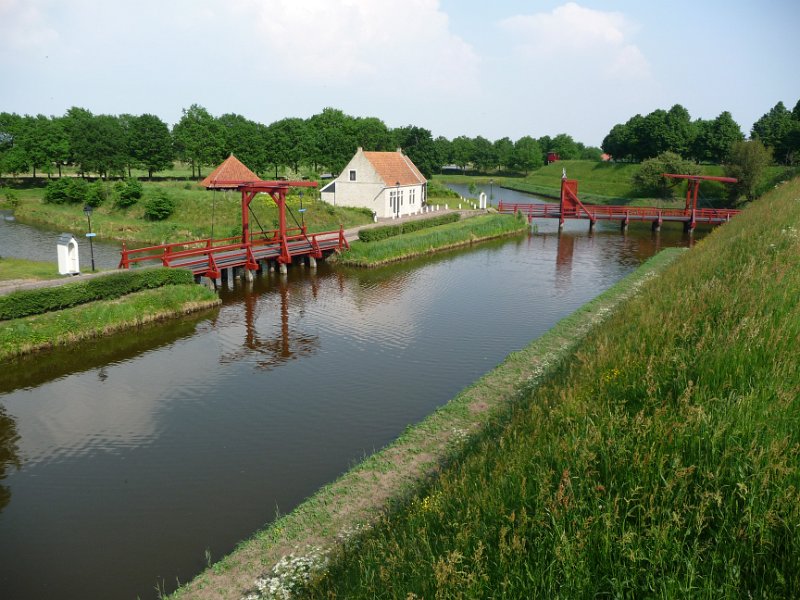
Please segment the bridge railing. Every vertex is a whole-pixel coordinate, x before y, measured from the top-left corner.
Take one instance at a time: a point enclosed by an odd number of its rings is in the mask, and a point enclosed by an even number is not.
[[[243,255],[271,246],[280,248],[284,241],[289,249],[306,253],[311,252],[319,257],[322,251],[337,248],[349,247],[344,237],[343,227],[338,230],[307,234],[304,228],[289,228],[285,240],[281,240],[277,230],[257,232],[250,235],[250,243],[241,243],[241,236],[216,239],[207,238],[193,241],[171,243],[132,249],[128,249],[123,242],[119,268],[129,268],[137,264],[159,262],[162,266],[171,267],[176,261],[180,261],[180,266],[186,268],[213,263],[213,255],[241,251]]]
[[[589,214],[589,218],[596,219],[622,220],[629,219],[684,218],[691,218],[692,210],[651,207],[622,206],[606,205],[585,205],[586,210]],[[519,213],[534,218],[558,218],[562,216],[560,204],[550,203],[505,203],[501,201],[498,205],[498,211],[505,214]],[[694,218],[699,220],[724,221],[729,219],[741,211],[733,209],[696,209],[694,213]],[[568,218],[580,217],[580,211],[574,210],[567,210],[562,217]]]

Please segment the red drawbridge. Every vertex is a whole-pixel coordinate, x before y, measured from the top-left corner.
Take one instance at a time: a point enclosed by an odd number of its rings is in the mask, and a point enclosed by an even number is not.
[[[315,260],[333,252],[349,247],[342,227],[335,231],[308,233],[305,224],[295,228],[287,228],[286,215],[286,195],[289,187],[316,187],[317,182],[297,181],[258,181],[231,184],[226,187],[218,185],[216,189],[238,189],[241,193],[242,229],[241,236],[221,239],[203,239],[194,241],[171,243],[128,250],[124,244],[119,268],[129,268],[134,265],[158,263],[166,267],[190,269],[196,276],[204,276],[214,280],[220,279],[222,269],[244,268],[249,272],[258,270],[265,261],[276,261],[282,270],[296,258],[305,257]],[[250,204],[258,193],[268,194],[278,206],[279,229],[251,234],[249,222]]]
[[[724,177],[666,174],[665,177],[688,180],[685,209],[664,209],[656,207],[639,207],[584,204],[577,196],[578,184],[577,180],[562,179],[560,203],[519,204],[499,203],[498,212],[509,214],[519,213],[527,216],[529,221],[535,218],[544,218],[559,219],[559,228],[563,227],[566,219],[580,219],[589,220],[591,229],[598,220],[609,221],[618,221],[624,230],[631,221],[651,222],[654,231],[659,230],[663,222],[683,222],[684,231],[690,232],[694,230],[697,224],[723,224],[742,211],[731,209],[697,209],[697,202],[700,182],[709,180],[736,184],[736,179]]]

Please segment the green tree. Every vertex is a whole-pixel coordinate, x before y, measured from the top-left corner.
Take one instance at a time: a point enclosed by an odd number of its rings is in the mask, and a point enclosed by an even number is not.
[[[495,152],[494,145],[487,139],[481,136],[477,136],[472,142],[473,150],[471,161],[479,171],[484,173],[497,164],[497,156]]]
[[[745,139],[740,127],[729,112],[725,111],[713,120],[699,120],[694,123],[695,135],[691,148],[690,154],[696,161],[717,164],[724,163],[727,159],[732,143]]]
[[[312,142],[307,121],[300,118],[286,118],[271,124],[267,129],[268,140],[266,157],[268,162],[274,165],[277,179],[279,167],[290,167],[297,173],[300,163],[310,159]]]
[[[356,134],[355,119],[345,114],[341,110],[328,107],[319,114],[313,115],[308,122],[311,144],[311,159],[315,164],[324,166],[336,173],[340,172],[356,152],[358,145]]]
[[[494,142],[494,150],[497,162],[496,167],[498,170],[503,169],[507,170],[512,168],[514,149],[514,144],[508,137],[504,137]]]
[[[434,144],[438,161],[440,167],[451,163],[453,159],[452,154],[452,144],[445,136],[439,136],[434,140]]]
[[[756,121],[752,127],[751,138],[761,140],[764,145],[771,148],[776,159],[785,164],[789,164],[791,160],[790,138],[794,125],[793,113],[788,110],[780,100],[771,110]]]
[[[474,153],[473,140],[466,136],[459,136],[451,141],[451,155],[453,162],[457,165],[464,171],[469,164],[471,164]]]
[[[514,148],[513,165],[515,169],[522,171],[527,175],[532,170],[540,167],[544,164],[543,155],[543,151],[538,141],[530,136],[525,136],[516,141]]]
[[[357,145],[367,150],[376,151],[387,151],[392,150],[399,144],[402,148],[402,143],[395,142],[392,133],[382,120],[374,117],[360,117],[355,119],[353,123],[354,133]]]
[[[428,178],[438,171],[444,163],[434,142],[431,132],[423,127],[409,126],[398,128],[392,131],[396,144],[414,163],[423,175]]]
[[[668,199],[674,197],[674,190],[681,184],[681,180],[662,177],[666,173],[695,175],[700,173],[699,167],[694,163],[673,152],[664,152],[655,157],[643,161],[637,172],[632,176],[632,185],[634,189],[641,193],[655,196],[661,198]]]
[[[178,155],[192,166],[192,176],[202,177],[202,166],[216,165],[226,157],[224,148],[225,142],[222,128],[215,118],[203,107],[197,104],[192,104],[188,109],[184,109],[180,120],[173,128],[172,135]]]
[[[726,176],[738,178],[738,182],[733,190],[736,198],[743,196],[752,201],[756,196],[757,186],[764,172],[772,161],[771,150],[765,147],[761,140],[755,139],[750,141],[739,140],[733,143],[730,149],[729,160],[725,167]]]
[[[556,152],[562,160],[574,160],[580,158],[580,149],[578,145],[572,137],[566,133],[562,133],[557,135],[551,140],[548,148],[542,148],[543,152]]]
[[[679,104],[675,104],[666,114],[666,143],[667,149],[680,155],[685,158],[689,158],[691,148],[696,132],[688,110]]]
[[[147,170],[149,178],[152,178],[154,172],[166,170],[172,166],[174,155],[172,140],[168,126],[157,116],[150,114],[143,114],[130,120],[129,126],[128,145],[131,158],[135,165]]]

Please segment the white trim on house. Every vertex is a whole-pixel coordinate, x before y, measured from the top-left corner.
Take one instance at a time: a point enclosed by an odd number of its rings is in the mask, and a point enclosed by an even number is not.
[[[356,153],[337,178],[320,189],[321,199],[333,205],[369,208],[378,218],[385,218],[415,214],[421,211],[426,198],[427,181],[410,159],[399,150],[395,152],[365,152],[359,147]]]

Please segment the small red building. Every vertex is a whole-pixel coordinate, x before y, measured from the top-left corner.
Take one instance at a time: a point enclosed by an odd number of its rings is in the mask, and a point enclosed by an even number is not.
[[[558,153],[554,152],[548,152],[546,158],[546,164],[550,164],[552,163],[560,160],[560,157]]]

